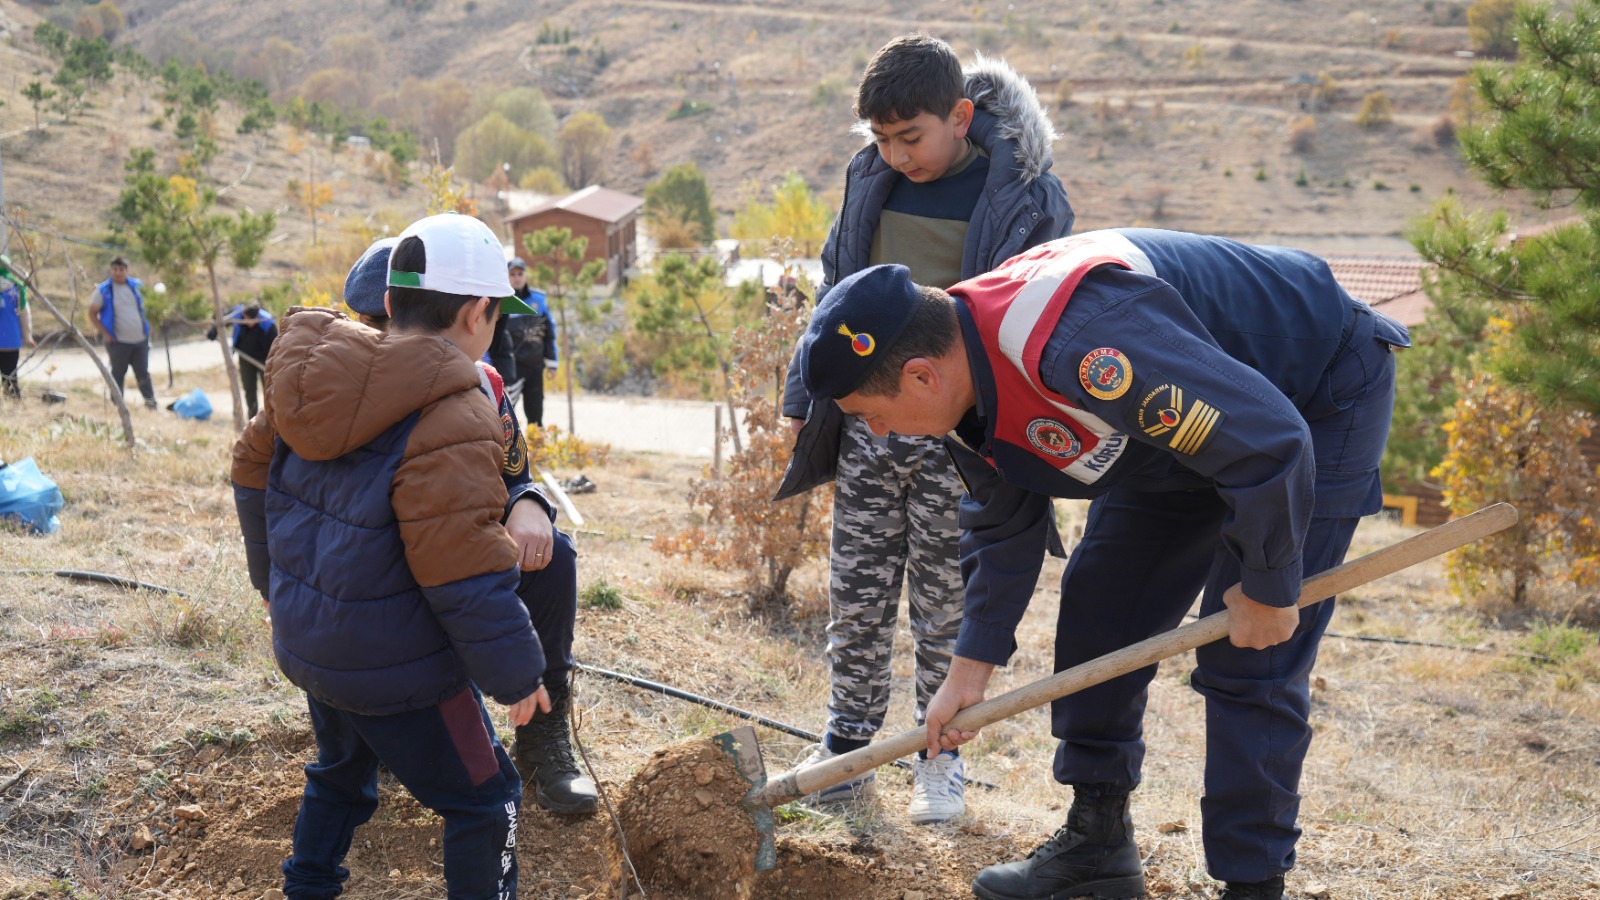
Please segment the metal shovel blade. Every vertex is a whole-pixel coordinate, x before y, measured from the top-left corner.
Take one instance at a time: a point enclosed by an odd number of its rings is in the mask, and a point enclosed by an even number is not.
[[[772,870],[776,864],[774,832],[774,819],[771,805],[756,799],[768,782],[755,730],[752,726],[741,726],[730,731],[713,735],[712,741],[732,759],[739,774],[753,787],[740,804],[752,816],[760,836],[755,861],[755,870],[759,872]]]

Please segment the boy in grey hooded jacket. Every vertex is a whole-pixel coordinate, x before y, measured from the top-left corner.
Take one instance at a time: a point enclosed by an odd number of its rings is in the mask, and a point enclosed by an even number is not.
[[[909,266],[917,283],[946,287],[989,270],[1019,252],[1069,233],[1074,215],[1060,181],[1049,172],[1055,130],[1032,87],[1006,63],[981,57],[964,69],[946,42],[914,33],[885,44],[869,63],[856,93],[857,130],[872,139],[846,166],[843,205],[824,245],[821,297],[839,280],[871,265],[892,262]],[[894,626],[902,585],[909,575],[911,624],[916,650],[917,722],[946,674],[958,631],[963,597],[958,561],[957,509],[963,489],[939,438],[874,436],[860,421],[844,417],[830,399],[808,397],[795,364],[790,368],[783,407],[800,436],[778,500],[837,477],[831,558],[829,648],[832,686],[825,741],[808,756],[808,763],[865,746],[882,725],[888,703]],[[962,762],[953,753],[916,762],[910,817],[917,824],[944,821],[964,811]],[[822,799],[844,799],[865,788],[872,775],[823,792]]]

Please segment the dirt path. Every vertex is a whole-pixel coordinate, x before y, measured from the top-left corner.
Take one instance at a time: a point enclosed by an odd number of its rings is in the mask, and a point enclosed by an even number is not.
[[[657,453],[705,459],[713,458],[717,403],[638,397],[579,396],[575,398],[572,421],[577,435],[585,441],[600,442],[623,451]],[[193,388],[184,375],[217,371],[222,365],[216,343],[208,341],[182,341],[171,344],[172,383],[169,388],[166,348],[158,341],[152,348],[150,366],[158,400],[163,405]],[[82,350],[72,347],[38,352],[21,370],[22,381],[30,390],[101,379],[98,369]],[[546,423],[569,430],[565,395],[551,392],[546,397]],[[213,404],[226,405],[226,396],[212,397]],[[724,455],[732,453],[731,442],[724,441]],[[131,375],[127,381],[129,391],[134,389]]]

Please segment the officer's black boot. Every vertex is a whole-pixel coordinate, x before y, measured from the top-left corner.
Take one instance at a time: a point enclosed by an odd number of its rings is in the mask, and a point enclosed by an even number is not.
[[[1144,897],[1145,884],[1139,851],[1134,840],[1128,794],[1103,794],[1078,788],[1065,825],[1024,860],[992,866],[979,872],[971,887],[975,895],[986,900],[1059,900],[1087,896],[1103,900]]]
[[[552,703],[550,713],[539,713],[529,725],[517,727],[511,755],[526,784],[534,785],[537,804],[555,813],[588,814],[597,809],[597,793],[593,780],[582,775],[575,760],[570,740],[568,721],[570,690],[567,685],[556,687],[546,686]]]
[[[1284,876],[1277,876],[1260,882],[1248,883],[1230,881],[1219,900],[1283,900],[1286,896],[1284,889]]]

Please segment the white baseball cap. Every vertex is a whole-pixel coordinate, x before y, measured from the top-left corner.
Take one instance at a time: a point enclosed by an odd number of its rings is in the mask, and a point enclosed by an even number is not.
[[[423,241],[426,272],[395,271],[391,254],[387,280],[389,286],[419,288],[449,294],[500,299],[502,312],[532,313],[533,309],[517,297],[509,282],[504,254],[499,240],[488,226],[475,217],[453,213],[427,216],[413,223],[399,235],[399,242],[413,236]]]

